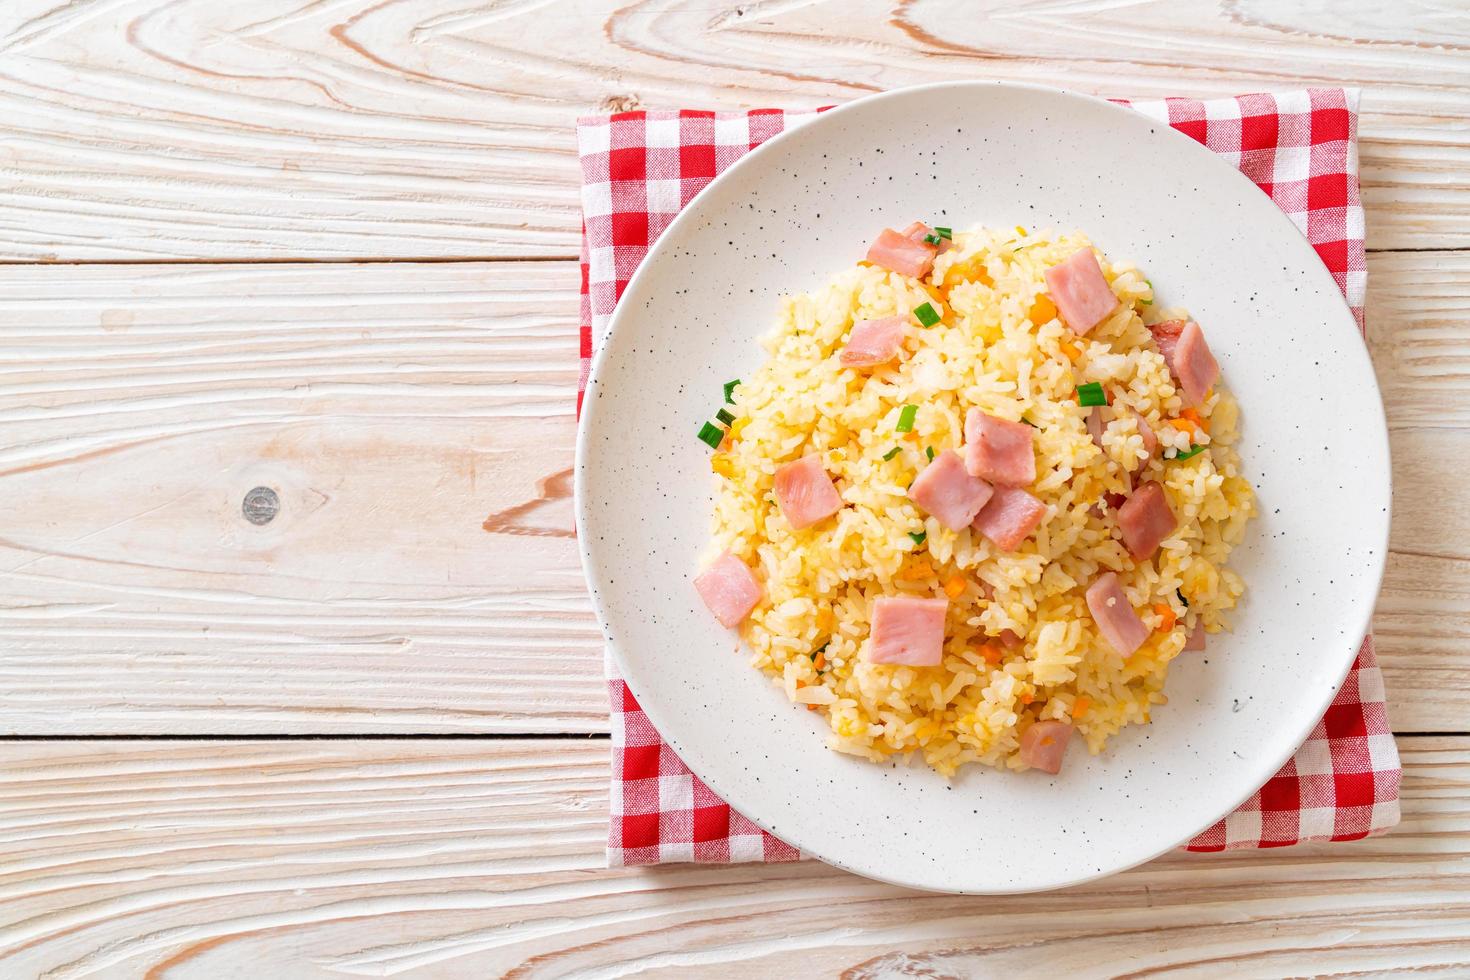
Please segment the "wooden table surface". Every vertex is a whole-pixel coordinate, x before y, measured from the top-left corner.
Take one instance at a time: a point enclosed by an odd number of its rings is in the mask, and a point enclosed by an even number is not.
[[[7,0],[0,9],[0,716],[0,978],[829,976],[1470,973],[1470,372],[1470,17],[1464,2],[914,2],[910,3],[476,0]],[[1375,841],[1212,856],[1176,854],[1101,882],[1052,894],[996,899],[920,895],[809,864],[605,870],[607,723],[597,630],[570,531],[579,217],[573,119],[580,112],[644,106],[818,106],[909,83],[964,77],[1044,82],[1112,96],[1215,95],[1326,83],[1362,86],[1361,159],[1368,219],[1370,343],[1390,417],[1396,490],[1391,559],[1375,622],[1405,769],[1402,826]],[[264,525],[245,520],[241,501],[257,485],[276,490],[279,513]]]

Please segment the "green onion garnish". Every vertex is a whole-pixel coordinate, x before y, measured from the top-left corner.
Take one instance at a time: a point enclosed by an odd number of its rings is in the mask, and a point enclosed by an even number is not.
[[[717,420],[727,426],[731,424],[735,420],[735,416],[722,407],[716,414]]]
[[[928,234],[923,238],[923,242],[929,244],[937,246],[941,243],[942,238],[936,234]]]
[[[724,429],[706,420],[698,434],[698,438],[712,448],[718,449],[724,439],[725,433]]]
[[[917,405],[907,404],[902,407],[899,419],[896,426],[896,431],[901,432],[907,432],[912,431],[916,416],[917,410]]]
[[[925,449],[926,455],[928,460],[932,462],[935,457],[935,450],[931,447],[926,447]]]
[[[927,535],[927,531],[916,532],[909,532],[908,535],[914,542],[916,546],[922,545]]]
[[[1092,382],[1078,386],[1076,390],[1079,404],[1085,407],[1098,406],[1104,406],[1108,403],[1106,395],[1101,384],[1096,382]]]
[[[723,384],[725,403],[733,403],[733,399],[732,394],[734,389],[742,383],[740,379],[734,379]]]
[[[1183,595],[1181,590],[1176,589],[1176,595],[1180,602],[1185,608],[1189,608],[1189,603]]]
[[[933,231],[941,238],[949,240],[952,240],[952,229],[948,227],[942,227],[936,226]]]
[[[901,446],[895,446],[881,458],[885,461],[891,461],[901,450]]]
[[[1177,460],[1187,460],[1204,451],[1207,447],[1200,445],[1192,445],[1187,451],[1179,452],[1174,458]]]
[[[922,325],[927,328],[932,326],[940,322],[941,318],[930,303],[927,302],[914,309],[914,314]]]

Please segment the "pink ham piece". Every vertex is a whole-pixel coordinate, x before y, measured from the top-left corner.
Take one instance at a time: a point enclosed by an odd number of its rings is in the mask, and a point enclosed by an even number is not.
[[[944,527],[956,531],[968,526],[994,493],[991,485],[980,479],[970,476],[959,453],[949,450],[941,453],[922,471],[909,488],[908,495],[913,502],[936,519]]]
[[[1018,754],[1020,760],[1029,767],[1054,775],[1059,772],[1073,732],[1073,725],[1055,720],[1043,720],[1035,723],[1022,734]]]
[[[816,454],[811,454],[778,468],[774,476],[774,493],[779,507],[793,529],[803,529],[824,519],[837,512],[842,507],[842,501],[831,479],[823,468],[821,457]]]
[[[1165,498],[1163,488],[1159,483],[1151,481],[1139,486],[1117,510],[1117,518],[1125,546],[1136,560],[1143,561],[1152,557],[1161,543],[1177,526],[1177,521]]]
[[[1202,623],[1196,625],[1187,638],[1185,643],[1182,648],[1183,651],[1204,651],[1206,648],[1206,633]]]
[[[937,254],[936,247],[891,229],[884,229],[870,247],[866,257],[869,262],[902,275],[914,278],[924,278],[932,268],[933,261]]]
[[[1202,330],[1196,322],[1190,320],[1183,328],[1173,351],[1172,370],[1180,382],[1187,400],[1196,407],[1201,406],[1219,377],[1219,366],[1206,343]]]
[[[934,230],[921,221],[914,221],[900,233],[916,242],[922,242],[925,237],[935,235]],[[952,246],[951,240],[942,238],[936,246],[936,254],[942,254]]]
[[[1083,248],[1062,262],[1047,269],[1044,275],[1050,294],[1065,323],[1078,335],[1085,335],[1115,309],[1119,302],[1102,272],[1091,248]]]
[[[1013,486],[1024,486],[1036,481],[1036,468],[1033,447],[1033,429],[1024,423],[1008,421],[991,416],[976,408],[971,408],[967,414],[965,426],[966,447],[966,468],[970,474],[994,484]]]
[[[1173,353],[1186,323],[1182,320],[1169,320],[1148,327],[1159,350],[1172,375],[1174,371],[1174,364]]]
[[[1090,411],[1086,420],[1086,427],[1093,442],[1099,449],[1103,449],[1103,433],[1105,429],[1101,406],[1093,406]]]
[[[904,340],[906,317],[895,316],[872,320],[862,320],[855,323],[850,333],[848,341],[839,356],[840,364],[849,367],[871,367],[887,363],[896,357]]]
[[[998,635],[999,640],[1008,649],[1017,649],[1023,645],[1023,640],[1020,635],[1009,629],[1003,629]]]
[[[724,627],[733,628],[741,623],[762,598],[763,590],[748,566],[740,559],[727,551],[722,554],[694,579],[694,585],[706,605]]]
[[[942,598],[884,597],[874,601],[867,659],[872,664],[899,664],[911,666],[938,666],[941,662],[948,600]]]
[[[976,516],[973,526],[1005,553],[1014,551],[1027,536],[1041,524],[1047,510],[1046,505],[1024,490],[1003,486],[996,486],[990,499]]]
[[[1115,572],[1107,572],[1094,581],[1085,594],[1086,602],[1104,640],[1116,652],[1125,658],[1132,655],[1149,636],[1151,630],[1140,620],[1130,603]]]

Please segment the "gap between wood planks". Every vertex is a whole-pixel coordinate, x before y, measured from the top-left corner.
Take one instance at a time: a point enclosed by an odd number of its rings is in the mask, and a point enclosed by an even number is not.
[[[60,260],[0,259],[0,267],[21,266],[49,266],[64,267],[83,266],[240,265],[322,265],[417,264],[566,262],[580,261],[580,255],[570,253],[555,255],[511,256],[500,255],[490,256],[469,255],[457,256],[402,256],[347,258],[279,257],[249,258],[232,257],[210,258],[163,258]],[[1447,246],[1443,247],[1366,248],[1368,254],[1451,252],[1470,252],[1470,246]]]

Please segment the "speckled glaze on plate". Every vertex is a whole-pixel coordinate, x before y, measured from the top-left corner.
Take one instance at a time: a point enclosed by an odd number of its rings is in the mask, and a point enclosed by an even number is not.
[[[650,719],[690,767],[741,812],[805,852],[861,874],[922,889],[999,894],[1055,888],[1123,870],[1184,842],[1243,801],[1284,763],[1326,709],[1365,634],[1384,565],[1389,519],[1387,428],[1371,365],[1342,296],[1311,248],[1277,207],[1234,168],[1197,143],[1124,107],[1051,89],[992,83],[945,83],[879,94],[839,108],[752,151],[699,195],[662,236],[627,288],[593,367],[578,439],[576,502],[582,557],[600,621],[625,677]],[[940,224],[1080,228],[1112,257],[1136,260],[1155,285],[1161,304],[1187,306],[1204,327],[1243,413],[1240,452],[1262,512],[1231,559],[1249,589],[1229,635],[1211,638],[1209,653],[1176,660],[1153,725],[1126,729],[1096,758],[1074,743],[1060,777],[970,767],[949,784],[924,766],[876,765],[827,750],[824,718],[787,702],[703,607],[691,583],[707,543],[712,501],[709,450],[694,435],[722,402],[722,382],[751,373],[763,360],[755,339],[770,327],[781,295],[815,288],[861,256],[878,230],[917,218]]]

